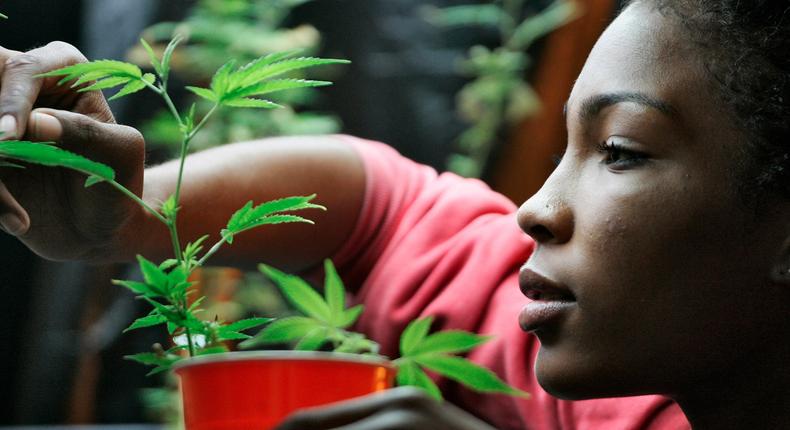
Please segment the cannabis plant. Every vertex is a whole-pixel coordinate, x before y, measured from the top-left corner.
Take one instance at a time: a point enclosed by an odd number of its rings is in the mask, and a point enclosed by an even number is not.
[[[199,0],[192,6],[184,19],[178,22],[163,22],[155,24],[144,31],[144,38],[151,41],[155,51],[161,51],[174,35],[182,35],[186,40],[173,59],[173,68],[179,79],[194,85],[210,80],[213,73],[230,56],[241,62],[248,62],[262,55],[289,50],[298,50],[308,55],[317,52],[321,39],[319,31],[311,25],[304,24],[291,28],[285,23],[294,8],[312,0]],[[191,144],[194,149],[203,149],[221,143],[242,141],[265,136],[327,134],[339,132],[339,120],[334,116],[308,111],[315,105],[316,93],[306,88],[293,90],[277,95],[284,106],[262,117],[253,110],[231,109],[219,111],[215,118]],[[181,134],[167,111],[161,111],[140,127],[149,144],[166,150],[176,146]],[[144,67],[148,64],[147,54],[141,47],[129,52],[129,60]],[[197,101],[197,114],[204,114],[211,107],[210,103],[193,95],[190,101]],[[308,78],[306,71],[298,77]]]
[[[526,80],[526,70],[532,61],[527,52],[528,48],[541,37],[574,18],[579,9],[572,0],[557,0],[547,8],[535,15],[524,17],[525,0],[497,0],[486,4],[463,5],[444,8],[426,7],[422,11],[427,20],[436,25],[445,28],[457,28],[479,27],[498,30],[499,46],[492,49],[481,45],[472,46],[461,64],[461,73],[473,79],[457,94],[457,109],[463,119],[471,125],[459,136],[459,151],[448,158],[447,169],[465,176],[479,177],[482,173],[498,134],[504,125],[513,124],[534,113],[540,106],[540,100]]]
[[[160,58],[145,41],[141,41],[155,73],[144,73],[137,65],[111,60],[102,60],[72,65],[40,76],[62,77],[60,84],[70,83],[80,92],[120,88],[110,99],[114,99],[147,89],[162,97],[181,133],[178,179],[174,193],[155,208],[116,181],[113,168],[61,149],[54,145],[19,141],[0,142],[0,158],[73,169],[87,174],[86,187],[108,184],[132,199],[168,229],[174,257],[157,264],[140,255],[136,258],[143,276],[143,281],[119,280],[113,282],[128,289],[151,306],[150,313],[132,323],[126,331],[163,324],[172,337],[174,346],[167,348],[155,344],[154,351],[132,355],[128,358],[153,367],[152,374],[167,370],[182,357],[227,352],[229,342],[243,340],[242,347],[298,340],[296,348],[301,350],[324,349],[343,352],[376,354],[379,346],[361,334],[349,330],[363,310],[362,306],[346,307],[344,287],[331,262],[325,262],[326,277],[323,297],[302,279],[262,264],[261,270],[276,283],[288,301],[304,315],[276,320],[269,318],[250,318],[228,323],[217,319],[198,318],[203,297],[195,297],[191,274],[224,246],[232,244],[236,235],[266,225],[286,223],[312,223],[309,219],[293,214],[305,210],[325,210],[312,202],[315,196],[295,196],[257,204],[250,201],[231,216],[214,244],[206,248],[207,234],[183,247],[176,229],[185,161],[191,142],[215,112],[227,108],[248,108],[271,109],[280,105],[260,97],[283,90],[324,86],[330,82],[280,77],[291,71],[325,65],[348,63],[344,60],[298,57],[292,52],[274,53],[255,59],[240,67],[233,61],[225,63],[213,76],[208,87],[191,86],[186,89],[212,104],[206,115],[198,118],[194,105],[184,114],[178,111],[167,90],[174,50],[179,42],[178,37],[169,43]],[[401,357],[394,361],[399,370],[397,378],[400,383],[421,386],[435,397],[440,397],[439,391],[423,369],[434,371],[478,390],[519,395],[527,394],[506,385],[492,372],[453,354],[467,352],[489,338],[461,331],[446,331],[429,335],[432,318],[424,318],[411,323],[404,331],[400,346]],[[253,338],[244,331],[270,324]],[[4,160],[4,167],[24,167]]]

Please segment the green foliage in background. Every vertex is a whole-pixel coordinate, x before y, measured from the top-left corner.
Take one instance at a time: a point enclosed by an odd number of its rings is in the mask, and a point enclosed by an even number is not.
[[[172,60],[172,68],[179,78],[194,86],[201,86],[210,81],[213,73],[225,63],[229,57],[245,63],[265,55],[277,52],[299,52],[302,56],[316,53],[320,44],[320,33],[311,25],[302,25],[292,28],[284,28],[284,23],[294,8],[311,0],[199,0],[183,21],[158,23],[144,31],[144,38],[152,42],[152,49],[157,52],[162,51],[167,41],[176,35],[184,38],[187,42]],[[216,114],[216,120],[206,126],[203,132],[192,143],[193,149],[203,149],[221,142],[236,142],[268,136],[321,134],[337,133],[340,129],[339,121],[335,116],[307,111],[316,102],[316,93],[303,88],[276,95],[284,107],[265,115],[249,110],[224,110]],[[156,114],[141,128],[150,145],[165,148],[177,148],[179,131],[173,124],[167,111]],[[194,95],[186,103],[195,102],[198,114],[205,114],[211,107],[211,101]],[[130,51],[129,60],[139,65],[147,64],[147,54],[140,48]],[[297,72],[293,77],[306,78],[306,74]]]
[[[579,5],[570,0],[558,0],[540,13],[525,18],[523,14],[525,0],[497,0],[487,4],[464,5],[445,8],[426,7],[421,10],[427,21],[444,28],[467,27],[492,28],[498,30],[501,45],[493,49],[479,45],[471,47],[466,58],[461,62],[461,73],[473,79],[457,93],[457,110],[469,127],[458,138],[459,151],[448,158],[447,169],[468,177],[479,177],[482,173],[491,151],[503,126],[513,124],[536,112],[540,107],[540,102],[533,89],[526,80],[526,72],[532,62],[527,50],[534,42],[575,17],[579,11]]]

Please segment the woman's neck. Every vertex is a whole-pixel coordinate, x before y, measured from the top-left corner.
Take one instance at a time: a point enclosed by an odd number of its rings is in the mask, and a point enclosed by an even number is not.
[[[712,380],[701,382],[689,390],[690,395],[680,396],[676,399],[695,430],[761,429],[768,430],[790,428],[790,342],[777,346],[776,354],[764,355],[754,358],[753,362],[747,363],[729,374],[723,374]]]

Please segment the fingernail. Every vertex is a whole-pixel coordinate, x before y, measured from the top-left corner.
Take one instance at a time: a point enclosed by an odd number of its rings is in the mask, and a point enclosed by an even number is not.
[[[40,112],[33,111],[28,122],[27,132],[31,140],[48,141],[56,141],[60,139],[62,134],[62,127],[60,122],[58,119],[51,115]]]
[[[24,232],[24,226],[21,220],[16,216],[7,212],[6,214],[0,215],[0,225],[10,234],[16,236]]]
[[[17,132],[16,130],[17,126],[17,122],[15,118],[11,115],[7,114],[0,119],[0,131],[3,135],[0,135],[0,139],[12,139],[16,137]]]

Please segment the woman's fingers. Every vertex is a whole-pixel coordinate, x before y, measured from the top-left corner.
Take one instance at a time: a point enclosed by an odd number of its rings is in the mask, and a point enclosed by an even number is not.
[[[0,181],[0,226],[6,232],[15,236],[19,236],[26,233],[30,226],[30,220],[27,213],[12,195],[2,181]]]
[[[35,110],[31,113],[27,123],[27,129],[25,135],[28,140],[39,142],[59,142],[62,138],[63,132],[63,128],[60,122],[56,117],[39,110]]]
[[[421,390],[411,387],[399,387],[385,392],[331,405],[327,407],[309,409],[296,413],[284,421],[276,430],[429,430],[494,430],[489,425],[455,406],[448,403],[441,403],[430,397]]]
[[[30,138],[39,141],[57,141],[62,143],[63,148],[85,156],[95,161],[110,165],[116,170],[118,182],[125,183],[132,179],[129,175],[137,175],[142,171],[144,160],[144,140],[140,132],[131,127],[110,123],[102,122],[85,115],[57,109],[40,108],[35,110],[31,116],[33,122],[26,132],[31,133]]]
[[[352,400],[335,404],[328,407],[308,409],[297,413],[290,417],[277,428],[277,430],[320,430],[340,428],[369,418],[384,411],[401,411],[398,420],[405,421],[410,418],[404,411],[409,411],[434,408],[438,405],[436,401],[426,395],[420,390],[409,387],[398,388]],[[392,421],[393,414],[385,418],[376,419],[376,423],[382,420]],[[401,428],[415,428],[407,426],[413,422]]]
[[[0,58],[5,57],[2,66],[2,81],[0,81],[0,129],[3,133],[2,139],[20,138],[27,127],[27,120],[34,105],[39,97],[44,80],[36,76],[43,73],[88,60],[72,45],[62,42],[52,42],[45,46],[23,53],[17,53],[7,50],[0,51]],[[57,85],[57,81],[51,80],[46,84],[52,86]]]

